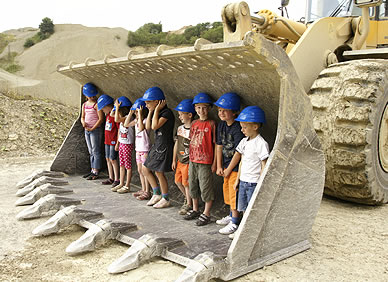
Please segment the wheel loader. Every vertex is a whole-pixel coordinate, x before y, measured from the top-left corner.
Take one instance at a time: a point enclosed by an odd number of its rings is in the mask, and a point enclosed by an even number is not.
[[[18,205],[29,205],[17,215],[18,220],[54,215],[32,231],[35,236],[48,236],[76,223],[88,231],[65,249],[68,254],[75,255],[103,247],[108,240],[117,240],[131,246],[126,253],[108,266],[109,273],[121,273],[138,267],[155,256],[161,257],[186,267],[177,281],[205,281],[216,277],[227,281],[289,257],[310,248],[309,237],[321,200],[324,188],[327,194],[346,200],[368,204],[380,204],[388,202],[387,61],[387,50],[383,48],[388,43],[387,30],[384,20],[388,16],[386,3],[378,0],[334,1],[309,1],[305,21],[295,22],[264,9],[252,15],[246,2],[233,3],[225,6],[221,13],[224,29],[224,42],[215,44],[199,38],[192,47],[174,48],[162,45],[153,53],[135,54],[130,51],[126,57],[105,56],[101,61],[87,57],[83,63],[70,62],[68,66],[57,66],[60,73],[83,84],[90,82],[97,86],[101,94],[108,94],[116,98],[124,95],[133,100],[142,96],[149,87],[157,86],[164,90],[168,105],[173,108],[183,99],[191,98],[200,92],[206,92],[215,100],[225,92],[234,92],[240,95],[243,106],[258,105],[265,111],[267,122],[262,128],[261,134],[269,143],[271,150],[269,159],[233,240],[219,233],[216,224],[198,227],[182,219],[176,210],[182,199],[173,184],[172,174],[168,175],[174,208],[160,210],[153,209],[127,195],[117,195],[96,182],[86,181],[79,176],[90,167],[80,119],[75,122],[53,162],[50,171],[37,172],[17,185]],[[217,198],[212,217],[222,215],[222,179],[218,178],[215,187]],[[134,190],[139,182],[135,177],[132,186]],[[286,9],[286,1],[282,1],[282,8]],[[80,106],[83,96],[80,90]]]

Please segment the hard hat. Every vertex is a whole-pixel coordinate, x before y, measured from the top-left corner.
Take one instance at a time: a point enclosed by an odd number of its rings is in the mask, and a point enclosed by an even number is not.
[[[244,108],[239,115],[235,120],[241,122],[247,122],[264,123],[266,122],[265,115],[264,111],[259,107],[257,106],[249,106],[245,108]]]
[[[142,98],[138,98],[134,103],[131,108],[131,110],[135,110],[140,108],[141,106],[143,107],[147,106],[146,105],[143,99]]]
[[[240,109],[240,97],[235,93],[226,93],[224,94],[213,104],[221,108],[235,111],[239,111]]]
[[[174,110],[182,112],[186,112],[194,114],[196,113],[193,104],[193,99],[185,99],[181,101]]]
[[[126,97],[124,96],[122,96],[118,98],[118,102],[121,103],[120,107],[130,107],[132,106],[132,102]]]
[[[87,83],[83,86],[82,91],[84,96],[85,95],[87,97],[93,97],[97,95],[98,93],[98,91],[95,85],[91,83]]]
[[[114,99],[108,95],[104,94],[102,95],[98,98],[97,103],[98,110],[100,110],[106,106],[114,103]]]
[[[148,89],[147,89],[144,94],[142,98],[143,101],[162,100],[165,100],[165,97],[163,91],[158,87],[152,87]]]
[[[213,102],[211,98],[208,94],[204,93],[200,93],[196,95],[193,100],[192,104],[195,105],[193,104],[203,103],[207,103],[211,105],[213,104]]]

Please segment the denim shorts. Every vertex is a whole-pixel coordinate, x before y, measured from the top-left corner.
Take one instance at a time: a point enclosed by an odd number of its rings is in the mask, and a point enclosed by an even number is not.
[[[238,211],[245,211],[247,208],[248,204],[257,185],[257,183],[251,183],[242,181],[241,180],[239,184],[238,199]]]
[[[118,155],[118,153],[119,152],[115,151],[115,145],[109,145],[105,144],[105,157],[112,160],[116,160]]]

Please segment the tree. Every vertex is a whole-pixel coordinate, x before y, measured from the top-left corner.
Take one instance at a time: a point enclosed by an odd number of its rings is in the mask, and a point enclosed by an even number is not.
[[[39,28],[41,33],[47,35],[45,34],[50,34],[50,35],[54,33],[54,26],[53,22],[50,18],[46,17],[44,19],[43,17],[41,24],[40,23]]]

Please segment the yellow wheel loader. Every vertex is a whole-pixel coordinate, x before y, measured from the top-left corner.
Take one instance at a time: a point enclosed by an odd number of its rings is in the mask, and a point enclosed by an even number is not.
[[[183,99],[191,98],[200,92],[206,92],[215,100],[228,91],[241,95],[243,106],[258,105],[266,112],[267,123],[260,132],[270,145],[271,153],[266,166],[233,240],[218,232],[219,227],[214,224],[198,227],[190,221],[184,221],[176,211],[182,199],[173,183],[173,174],[168,175],[173,204],[171,209],[157,210],[129,197],[113,193],[97,183],[83,180],[79,175],[90,167],[88,154],[84,139],[84,131],[79,119],[74,124],[51,166],[51,171],[37,172],[18,185],[18,205],[31,205],[17,215],[19,220],[54,214],[48,221],[34,229],[33,234],[37,236],[55,233],[71,224],[77,224],[88,229],[84,235],[67,247],[66,252],[75,255],[103,246],[107,240],[117,240],[131,246],[126,253],[107,267],[109,272],[118,273],[130,270],[157,255],[186,267],[177,281],[204,281],[214,278],[229,280],[304,251],[310,247],[309,237],[315,217],[318,211],[324,187],[328,194],[347,200],[369,204],[379,204],[388,202],[388,135],[387,50],[383,48],[387,43],[387,29],[384,25],[387,14],[386,1],[358,0],[351,1],[309,1],[304,22],[295,22],[264,9],[253,16],[246,2],[229,4],[223,8],[224,42],[215,44],[199,38],[192,47],[172,48],[162,45],[154,53],[138,54],[128,53],[126,57],[107,56],[101,60],[86,58],[84,62],[57,67],[59,72],[83,84],[91,82],[99,88],[101,94],[108,94],[116,98],[125,95],[133,101],[142,96],[148,87],[157,86],[164,90],[168,104],[174,107]],[[213,217],[222,216],[222,179],[218,178],[215,187],[217,198],[212,211]],[[281,1],[285,10],[288,1]],[[136,188],[136,177],[132,186]]]

